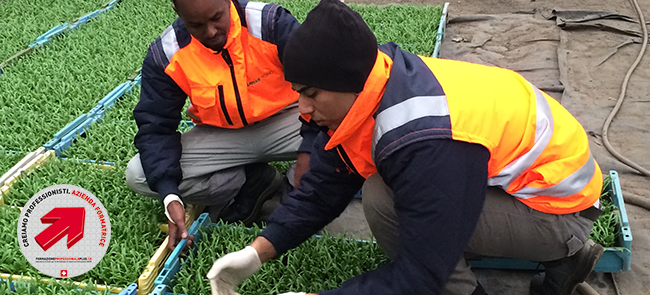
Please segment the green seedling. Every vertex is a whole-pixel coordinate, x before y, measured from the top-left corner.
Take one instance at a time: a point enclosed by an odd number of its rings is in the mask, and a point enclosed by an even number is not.
[[[21,252],[16,233],[20,212],[18,208],[12,208],[6,205],[2,205],[0,208],[0,240],[3,244],[2,250],[0,250],[0,272],[5,273],[9,273],[17,275],[31,275],[38,274],[38,271],[30,265]]]
[[[322,290],[337,288],[344,281],[362,273],[374,269],[380,265],[388,262],[387,258],[381,251],[376,243],[349,240],[341,236],[334,237],[324,233],[320,238],[312,237],[297,248],[292,250],[278,258],[265,263],[257,273],[242,283],[237,290],[240,294],[276,294],[298,290],[315,293]],[[195,251],[191,252],[182,262],[183,267],[176,276],[173,289],[174,293],[195,294],[210,294],[209,281],[205,278],[214,260],[228,253],[240,250],[251,243],[261,230],[258,226],[250,229],[239,226],[218,224],[208,228],[202,228],[203,239],[197,245]]]
[[[46,283],[40,280],[45,278],[38,276],[33,277],[37,281],[14,281],[13,285],[15,292],[12,292],[11,283],[10,281],[4,281],[0,287],[0,293],[3,294],[28,295],[32,294],[53,295],[72,295],[91,294],[100,295],[113,294],[106,290],[97,292],[95,284],[89,284],[80,289],[72,280],[68,279],[58,280],[58,282],[54,282]]]
[[[18,51],[35,42],[36,38],[58,25],[66,22],[70,23],[72,20],[98,9],[107,1],[105,0],[71,0],[57,1],[57,5],[53,6],[51,0],[35,0],[31,1],[13,0],[0,1],[0,29],[0,40],[4,40],[0,44],[0,63],[1,63]]]
[[[74,34],[68,34],[55,40],[26,57],[4,69],[0,81],[2,92],[0,99],[0,117],[3,121],[0,131],[0,150],[9,150],[32,151],[49,141],[55,133],[81,115],[90,111],[100,100],[141,66],[149,44],[177,17],[168,0],[144,0],[142,1],[123,1],[112,11],[79,28]]]
[[[11,168],[27,155],[29,153],[24,153],[4,152],[0,151],[0,174],[3,174]]]
[[[120,163],[125,165],[137,152],[133,141],[138,129],[133,116],[133,109],[139,100],[140,92],[140,86],[135,86],[131,93],[125,95],[117,101],[115,105],[107,111],[102,120],[92,124],[83,138],[79,138],[76,143],[66,150],[62,152],[62,156],[67,158],[113,162]],[[185,113],[190,104],[188,99],[182,112],[182,116],[178,131],[182,133],[190,130],[192,126],[186,123],[189,119]]]
[[[431,55],[435,45],[435,39],[442,12],[442,6],[389,5],[384,7],[375,5],[362,5],[353,3],[348,6],[360,14],[376,36],[378,43],[394,42],[399,44],[401,48],[414,54],[427,55]],[[315,0],[286,0],[282,1],[269,1],[282,6],[291,12],[300,23],[304,21],[309,11],[319,3]]]
[[[613,196],[612,192],[612,188],[608,188],[612,181],[610,177],[604,178],[603,189],[600,200],[604,210],[602,215],[595,221],[590,234],[590,239],[607,247],[615,247],[616,239],[620,234],[620,220],[618,208],[614,205],[612,200]]]

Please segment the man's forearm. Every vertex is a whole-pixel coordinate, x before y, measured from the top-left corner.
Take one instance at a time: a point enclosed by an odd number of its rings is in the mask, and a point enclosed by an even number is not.
[[[261,262],[263,263],[271,259],[276,258],[277,254],[275,248],[269,240],[262,236],[258,236],[251,244],[251,245],[257,252]]]

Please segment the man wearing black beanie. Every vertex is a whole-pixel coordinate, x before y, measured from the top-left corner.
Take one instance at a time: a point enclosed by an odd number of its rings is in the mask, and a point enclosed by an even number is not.
[[[368,76],[375,62],[377,54],[377,39],[357,12],[350,10],[343,2],[333,0],[331,1],[322,1],[310,12],[308,17],[298,30],[294,32],[288,43],[284,53],[285,61],[284,68],[285,80],[292,82],[337,92],[361,92]]]
[[[297,246],[341,214],[358,189],[362,187],[364,212],[376,241],[393,262],[344,282],[339,289],[323,291],[319,294],[486,294],[463,257],[508,257],[542,262],[546,271],[533,277],[529,290],[535,295],[570,294],[591,272],[605,249],[587,238],[593,223],[601,213],[599,198],[602,185],[602,172],[591,155],[586,134],[579,122],[558,103],[514,72],[499,68],[414,55],[399,49],[394,42],[377,46],[375,37],[358,14],[337,0],[322,0],[288,41],[283,57],[285,78],[300,95],[299,106],[303,118],[324,128],[315,140],[309,170],[301,178],[301,187],[290,193],[273,213],[265,230],[248,247],[218,259],[208,274],[214,294],[230,294],[239,283],[256,272],[262,263],[276,257]]]

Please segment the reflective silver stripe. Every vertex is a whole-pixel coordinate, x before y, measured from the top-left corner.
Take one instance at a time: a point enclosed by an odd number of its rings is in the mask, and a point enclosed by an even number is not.
[[[373,147],[376,145],[381,137],[388,132],[416,119],[431,116],[449,116],[449,111],[445,95],[440,96],[416,96],[388,108],[377,115],[373,137]]]
[[[439,96],[416,96],[388,108],[377,115],[375,122],[375,126],[373,134],[373,139],[371,147],[371,157],[375,162],[375,148],[382,136],[388,132],[397,128],[413,120],[429,116],[449,116],[449,111],[446,96],[443,95]]]
[[[565,197],[577,194],[585,188],[585,187],[594,176],[595,166],[595,162],[592,156],[590,155],[586,163],[579,169],[558,183],[550,187],[544,188],[524,187],[512,195],[520,198],[525,199],[537,196],[542,196]]]
[[[262,24],[262,11],[264,7],[268,3],[253,2],[249,2],[246,6],[245,10],[246,16],[247,25],[248,32],[252,35],[257,38],[262,39],[262,34],[261,30]]]
[[[536,99],[536,121],[535,142],[532,148],[526,153],[510,163],[496,176],[488,179],[488,186],[499,186],[505,190],[510,186],[511,182],[518,178],[522,172],[529,168],[543,152],[553,135],[553,130],[554,120],[550,109],[550,105],[539,89],[530,84],[535,93]]]
[[[174,27],[170,26],[161,34],[161,38],[163,50],[169,62],[175,53],[179,50],[179,46],[175,32]]]

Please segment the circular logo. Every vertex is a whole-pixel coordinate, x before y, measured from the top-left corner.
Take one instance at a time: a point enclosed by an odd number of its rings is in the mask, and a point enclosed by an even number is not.
[[[36,269],[47,275],[58,278],[75,277],[86,273],[99,263],[105,254],[109,244],[111,231],[109,218],[106,210],[99,200],[91,193],[85,189],[72,185],[62,184],[48,187],[40,191],[30,198],[23,208],[19,218],[17,230],[18,239],[23,255]]]

